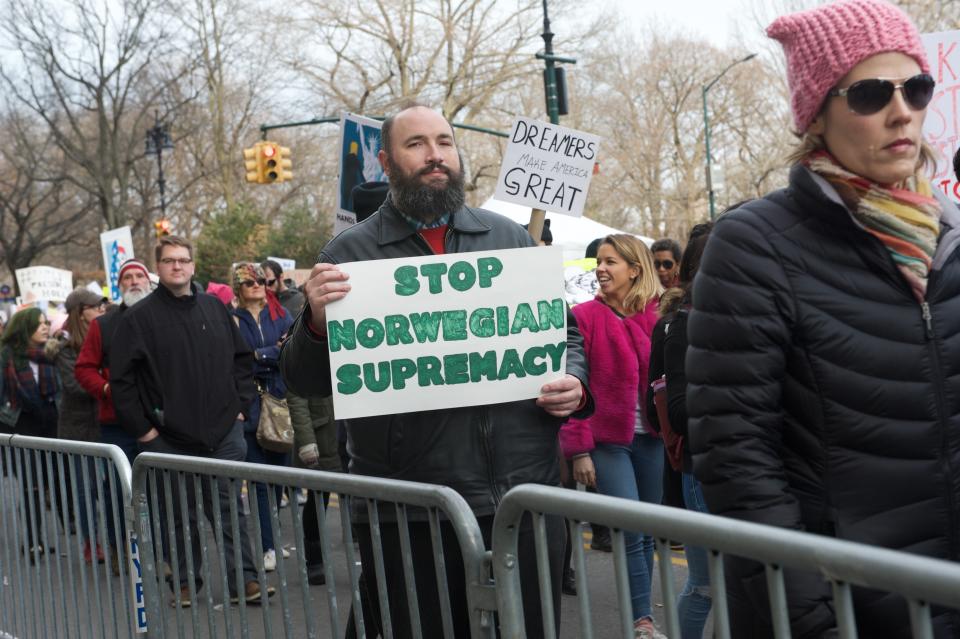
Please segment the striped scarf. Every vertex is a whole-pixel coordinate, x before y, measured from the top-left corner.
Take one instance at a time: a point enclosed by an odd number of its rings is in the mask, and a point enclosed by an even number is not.
[[[830,182],[851,211],[855,219],[871,234],[881,241],[919,302],[925,301],[927,283],[940,231],[940,206],[933,196],[929,180],[919,172],[897,186],[884,186],[847,171],[826,151],[818,151],[811,154],[803,161],[804,165]]]
[[[15,358],[7,349],[4,359],[5,365],[3,369],[5,398],[15,410],[24,398],[35,405],[50,400],[59,392],[59,384],[57,371],[52,362],[47,359],[42,348],[31,348],[27,349],[22,368],[18,369],[14,362]],[[36,379],[28,362],[35,362],[38,366],[38,374]]]

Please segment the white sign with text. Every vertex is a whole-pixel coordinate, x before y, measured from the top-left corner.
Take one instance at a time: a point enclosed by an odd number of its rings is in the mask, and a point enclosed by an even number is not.
[[[36,266],[16,270],[15,274],[18,284],[22,303],[28,304],[38,301],[63,302],[73,289],[72,272],[47,266]]]
[[[601,140],[598,136],[568,128],[518,116],[513,124],[497,183],[494,197],[499,200],[529,206],[533,208],[578,217],[582,215]]]
[[[540,247],[346,263],[339,267],[350,276],[351,293],[327,307],[327,326],[335,416],[340,419],[516,401],[538,397],[542,385],[563,377],[566,369],[566,306],[564,298],[562,256],[560,248]]]

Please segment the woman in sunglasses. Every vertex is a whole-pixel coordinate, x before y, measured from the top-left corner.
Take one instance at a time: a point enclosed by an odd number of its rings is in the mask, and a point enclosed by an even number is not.
[[[275,296],[267,291],[264,272],[258,264],[243,262],[234,266],[233,289],[239,304],[233,312],[241,333],[255,356],[254,378],[261,393],[268,392],[278,398],[285,398],[286,388],[279,370],[279,342],[292,324],[292,320]],[[289,462],[287,454],[266,450],[258,443],[256,435],[260,417],[262,401],[259,393],[251,404],[249,417],[244,422],[244,433],[247,445],[246,462],[287,466]],[[266,571],[276,570],[276,543],[273,536],[266,484],[256,483],[247,488],[256,491],[264,567]],[[278,485],[275,492],[275,504],[279,507],[283,492]],[[288,551],[281,548],[281,553],[288,557]]]
[[[935,160],[920,131],[935,88],[916,27],[898,8],[879,0],[846,0],[778,18],[766,32],[784,46],[795,128],[801,137],[787,187],[722,216],[710,238],[694,288],[687,360],[689,431],[695,471],[711,513],[940,558],[960,559],[960,393],[957,384],[960,352],[960,211],[931,186],[927,176]],[[733,637],[772,637],[764,572],[759,563],[731,560],[726,571]],[[836,625],[830,585],[814,573],[787,571],[787,600],[794,637],[820,637]],[[909,637],[909,613],[903,598],[856,588],[853,593],[859,636]],[[936,637],[960,637],[958,617],[933,609]]]

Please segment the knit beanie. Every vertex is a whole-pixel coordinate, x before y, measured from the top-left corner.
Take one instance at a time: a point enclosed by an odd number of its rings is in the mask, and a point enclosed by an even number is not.
[[[767,35],[781,43],[786,54],[791,104],[797,132],[804,133],[820,110],[829,90],[860,62],[877,54],[888,52],[900,52],[915,59],[924,73],[929,73],[929,67],[917,28],[903,11],[883,0],[842,0],[816,8],[779,17],[767,29]]]
[[[234,293],[238,296],[243,281],[251,280],[255,281],[265,279],[265,275],[263,270],[259,264],[248,262],[242,262],[234,265],[232,281],[232,288]]]
[[[149,277],[149,272],[146,265],[141,261],[135,258],[131,258],[123,262],[123,263],[120,267],[118,275],[118,281],[122,279],[126,271],[133,269],[138,269],[142,271],[145,276]]]

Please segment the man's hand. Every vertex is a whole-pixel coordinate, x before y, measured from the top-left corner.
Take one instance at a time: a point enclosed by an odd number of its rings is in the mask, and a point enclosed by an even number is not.
[[[314,266],[306,283],[304,289],[306,297],[311,309],[311,323],[314,330],[325,335],[326,328],[325,313],[325,305],[343,298],[351,288],[346,281],[349,276],[333,264],[321,263]]]
[[[147,433],[140,437],[136,440],[141,443],[147,443],[155,439],[159,436],[159,431],[155,428],[151,428]]]
[[[550,414],[556,417],[567,417],[578,408],[582,399],[583,389],[580,380],[572,375],[568,374],[561,379],[544,385],[541,389],[541,394],[536,403]]]
[[[302,463],[309,468],[315,468],[319,463],[319,452],[317,444],[309,444],[299,448],[298,455]]]
[[[596,484],[596,477],[595,468],[592,459],[588,454],[573,460],[573,476],[576,481],[586,486],[595,488]]]

